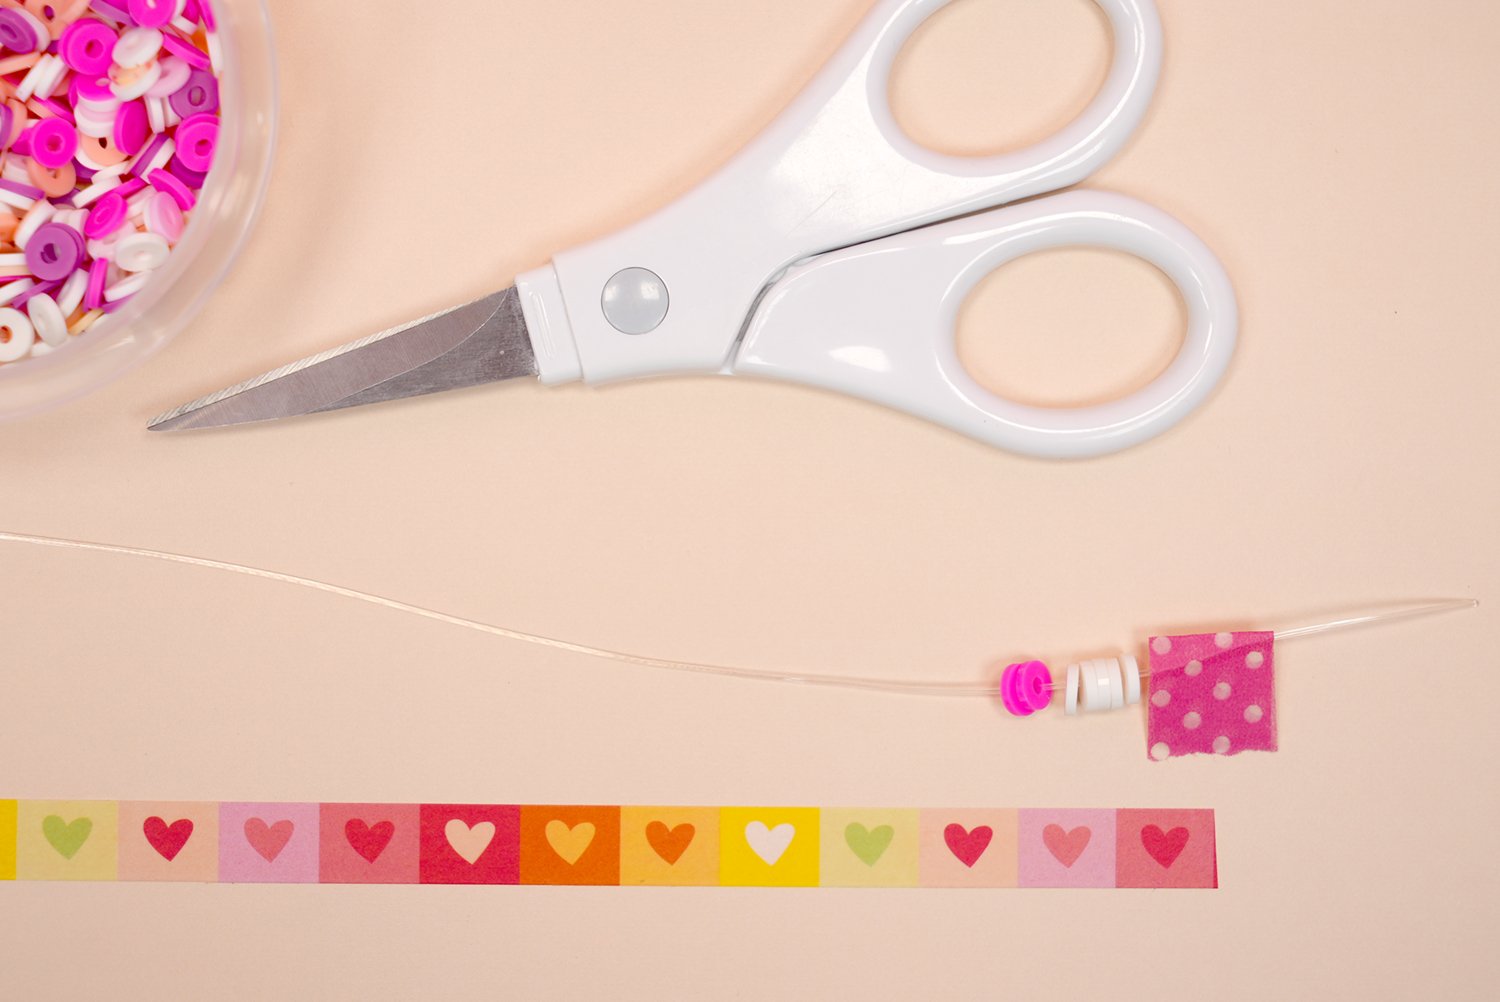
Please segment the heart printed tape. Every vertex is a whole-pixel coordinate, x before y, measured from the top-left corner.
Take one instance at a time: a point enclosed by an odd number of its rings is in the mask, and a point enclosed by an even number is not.
[[[846,808],[0,800],[0,880],[38,880],[555,885],[1214,888],[1218,886],[1214,812],[1198,809]]]

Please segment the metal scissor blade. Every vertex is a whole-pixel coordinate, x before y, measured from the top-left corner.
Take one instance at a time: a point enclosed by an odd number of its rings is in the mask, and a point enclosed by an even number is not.
[[[159,431],[209,428],[321,412],[537,374],[537,364],[515,287],[282,367],[167,412],[152,420],[149,429]]]

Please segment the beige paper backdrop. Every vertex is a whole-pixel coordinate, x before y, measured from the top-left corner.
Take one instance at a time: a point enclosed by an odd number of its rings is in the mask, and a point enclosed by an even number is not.
[[[1116,651],[1160,627],[1257,622],[1403,596],[1470,595],[1489,601],[1478,613],[1286,645],[1280,660],[1281,753],[1148,764],[1140,714],[1017,722],[983,702],[906,700],[653,674],[509,644],[285,587],[125,559],[0,548],[7,609],[0,623],[0,794],[39,797],[869,805],[1207,806],[1218,809],[1222,890],[1217,893],[669,890],[11,884],[0,887],[0,995],[248,998],[976,998],[1483,997],[1495,983],[1497,909],[1494,638],[1500,630],[1495,307],[1500,14],[1488,3],[1160,2],[1170,47],[1157,103],[1136,141],[1090,184],[1143,197],[1180,216],[1222,254],[1243,299],[1243,343],[1224,389],[1179,431],[1118,457],[1063,465],[1014,458],[897,414],[808,390],[717,378],[650,381],[595,390],[512,385],[284,424],[173,438],[143,431],[154,412],[294,358],[499,287],[561,247],[604,233],[684,191],[769,121],[863,14],[866,0],[641,1],[469,0],[312,4],[273,0],[285,91],[283,143],[266,213],[238,269],[191,332],[146,368],[79,405],[0,430],[4,529],[153,546],[298,572],[529,630],[662,656],[891,675],[962,676],[1020,654],[1066,661]],[[1103,20],[1085,0],[965,0],[926,29],[902,67],[895,98],[910,131],[942,148],[986,152],[1041,136],[1087,100],[1109,51]],[[963,326],[965,350],[994,385],[1043,401],[1094,398],[1147,378],[1173,346],[1178,307],[1149,269],[1102,254],[1063,254],[1015,265],[980,293]]]

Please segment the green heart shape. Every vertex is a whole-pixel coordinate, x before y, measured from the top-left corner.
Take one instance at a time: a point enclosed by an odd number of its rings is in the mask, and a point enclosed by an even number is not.
[[[72,859],[89,837],[92,831],[92,819],[85,817],[79,818],[70,823],[65,823],[61,817],[56,815],[49,815],[43,820],[42,827],[44,836],[56,851],[66,859]]]
[[[848,825],[845,830],[845,840],[856,856],[869,866],[874,867],[891,844],[895,834],[894,828],[889,825],[881,825],[871,830],[867,830],[864,825],[856,822]]]

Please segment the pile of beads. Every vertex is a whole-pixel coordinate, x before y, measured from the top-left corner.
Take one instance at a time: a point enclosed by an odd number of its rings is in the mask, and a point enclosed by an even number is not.
[[[127,302],[167,260],[182,233],[213,161],[218,139],[220,48],[209,0],[0,0],[0,321],[0,364],[47,354]]]

